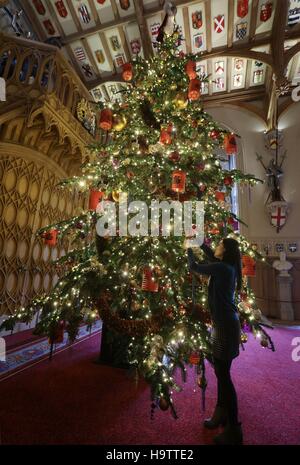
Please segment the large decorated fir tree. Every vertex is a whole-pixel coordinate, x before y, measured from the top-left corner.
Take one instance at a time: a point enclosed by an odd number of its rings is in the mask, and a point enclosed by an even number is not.
[[[99,142],[90,147],[91,157],[82,167],[82,175],[63,181],[62,188],[88,192],[89,206],[78,216],[39,231],[48,247],[68,236],[77,239],[76,246],[55,264],[65,271],[50,294],[37,299],[4,322],[3,327],[12,328],[17,321],[29,322],[39,309],[41,314],[35,332],[48,335],[54,343],[59,329],[66,329],[71,341],[75,339],[80,325],[84,323],[90,325],[101,318],[112,339],[117,341],[122,354],[150,384],[153,403],[163,409],[169,408],[176,417],[171,395],[172,389],[179,389],[174,379],[175,369],[180,368],[185,379],[187,365],[195,364],[199,387],[206,387],[204,359],[210,359],[210,315],[207,303],[207,278],[190,275],[183,245],[184,236],[175,236],[170,228],[169,234],[151,235],[149,219],[146,223],[149,227],[145,232],[145,221],[141,221],[139,236],[118,234],[118,208],[116,233],[102,237],[97,234],[96,226],[104,211],[99,208],[99,201],[105,199],[113,201],[117,207],[123,192],[128,194],[128,201],[143,200],[150,206],[152,200],[167,201],[202,200],[205,206],[205,238],[214,246],[225,236],[235,237],[239,242],[243,257],[243,291],[236,296],[243,331],[241,343],[248,341],[246,331],[252,331],[263,346],[273,348],[271,340],[261,325],[261,313],[255,303],[255,298],[247,282],[247,275],[252,273],[255,260],[261,258],[256,249],[236,231],[239,220],[231,209],[231,192],[235,184],[253,185],[259,180],[238,170],[223,170],[222,162],[237,152],[237,137],[218,125],[202,108],[201,92],[209,77],[199,75],[197,68],[198,57],[192,54],[186,55],[179,51],[180,34],[176,31],[157,46],[157,55],[147,61],[139,57],[124,66],[123,77],[125,83],[118,102],[99,103]],[[137,216],[135,212],[128,212],[128,220]]]

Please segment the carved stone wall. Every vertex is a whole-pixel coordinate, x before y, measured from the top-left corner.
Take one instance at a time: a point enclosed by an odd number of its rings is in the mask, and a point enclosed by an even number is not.
[[[77,118],[77,102],[82,99],[89,100],[89,93],[59,50],[55,47],[5,35],[0,33],[0,76],[6,80],[7,102],[0,102],[0,314],[11,313],[37,295],[48,293],[57,280],[56,272],[51,262],[65,253],[68,247],[67,241],[53,248],[43,245],[43,240],[36,235],[37,230],[44,226],[55,223],[77,214],[79,209],[83,207],[86,198],[57,188],[58,181],[77,174],[87,153],[87,147],[94,139]]]
[[[84,198],[78,195],[55,187],[58,181],[66,177],[66,173],[58,167],[48,163],[46,159],[37,152],[10,144],[0,143],[0,150],[0,297],[0,314],[13,312],[20,305],[25,304],[35,296],[48,292],[56,282],[57,276],[54,268],[51,262],[65,253],[68,243],[60,244],[56,247],[51,247],[44,245],[43,240],[35,234],[39,228],[60,221],[78,213],[78,209],[84,205]]]

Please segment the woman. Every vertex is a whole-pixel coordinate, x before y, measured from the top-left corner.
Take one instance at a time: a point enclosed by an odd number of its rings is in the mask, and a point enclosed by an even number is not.
[[[187,248],[190,271],[210,276],[210,280],[208,288],[208,304],[210,309],[212,321],[212,351],[214,368],[218,384],[218,397],[216,406],[212,417],[204,422],[205,428],[214,429],[221,425],[225,427],[224,431],[213,439],[216,444],[242,444],[242,432],[241,425],[238,421],[238,412],[237,397],[230,373],[232,360],[239,355],[240,333],[240,324],[236,306],[234,300],[235,289],[240,290],[242,281],[241,260],[238,242],[231,238],[221,240],[214,253],[205,243],[201,247],[211,263],[200,264],[196,262],[191,248]]]

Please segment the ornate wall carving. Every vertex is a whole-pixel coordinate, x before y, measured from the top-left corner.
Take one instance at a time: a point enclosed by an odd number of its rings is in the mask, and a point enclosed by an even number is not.
[[[40,153],[20,147],[1,143],[0,148],[0,263],[0,313],[9,313],[13,311],[21,304],[25,304],[35,296],[49,291],[56,282],[57,278],[56,272],[51,262],[65,253],[69,244],[65,243],[52,248],[43,244],[43,240],[36,234],[37,230],[42,227],[64,219],[77,213],[79,207],[84,205],[84,198],[71,192],[67,192],[56,187],[57,182],[67,175],[61,170],[55,169],[54,164],[48,164],[45,159],[40,159]]]
[[[66,60],[56,48],[47,45],[6,36],[0,33],[0,76],[5,78],[7,86],[7,101],[0,104],[0,314],[10,313],[34,297],[50,290],[57,280],[56,272],[51,262],[65,253],[68,247],[66,242],[53,248],[44,245],[42,239],[36,236],[37,229],[62,220],[77,213],[79,208],[84,206],[85,197],[56,188],[56,184],[62,179],[78,174],[79,168],[87,153],[86,146],[93,141],[92,137],[77,118],[76,109],[78,101],[84,98],[89,99],[89,94]]]

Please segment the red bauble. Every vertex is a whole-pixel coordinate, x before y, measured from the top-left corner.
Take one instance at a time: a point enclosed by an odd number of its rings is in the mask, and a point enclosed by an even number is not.
[[[126,81],[131,81],[133,76],[133,71],[132,64],[130,63],[125,63],[124,65],[123,63],[123,67],[122,78]]]
[[[195,79],[197,77],[196,68],[196,63],[197,62],[190,60],[186,63],[185,68],[186,74],[187,74],[190,80]]]
[[[199,79],[192,79],[189,84],[188,93],[188,98],[191,100],[198,100],[201,94],[201,83]]]
[[[165,411],[169,408],[169,404],[168,400],[163,397],[160,397],[159,404],[160,409],[164,411]]]
[[[219,131],[215,130],[213,130],[209,132],[209,137],[214,140],[215,140],[219,139],[220,135]]]
[[[113,114],[111,110],[109,109],[104,109],[101,111],[100,118],[99,127],[104,130],[107,131],[108,131],[112,128],[113,120]]]
[[[104,192],[100,191],[92,190],[91,192],[90,190],[89,205],[89,210],[93,210],[96,211],[96,209],[99,203],[102,199],[104,195]]]
[[[53,247],[57,244],[57,240],[58,230],[54,229],[52,229],[43,234],[42,236],[44,240],[44,244]]]
[[[176,162],[180,160],[180,155],[178,151],[174,151],[170,153],[168,157],[169,159],[170,160],[174,162]]]
[[[231,186],[233,184],[233,180],[232,177],[228,176],[226,177],[225,177],[223,181],[226,186]]]

